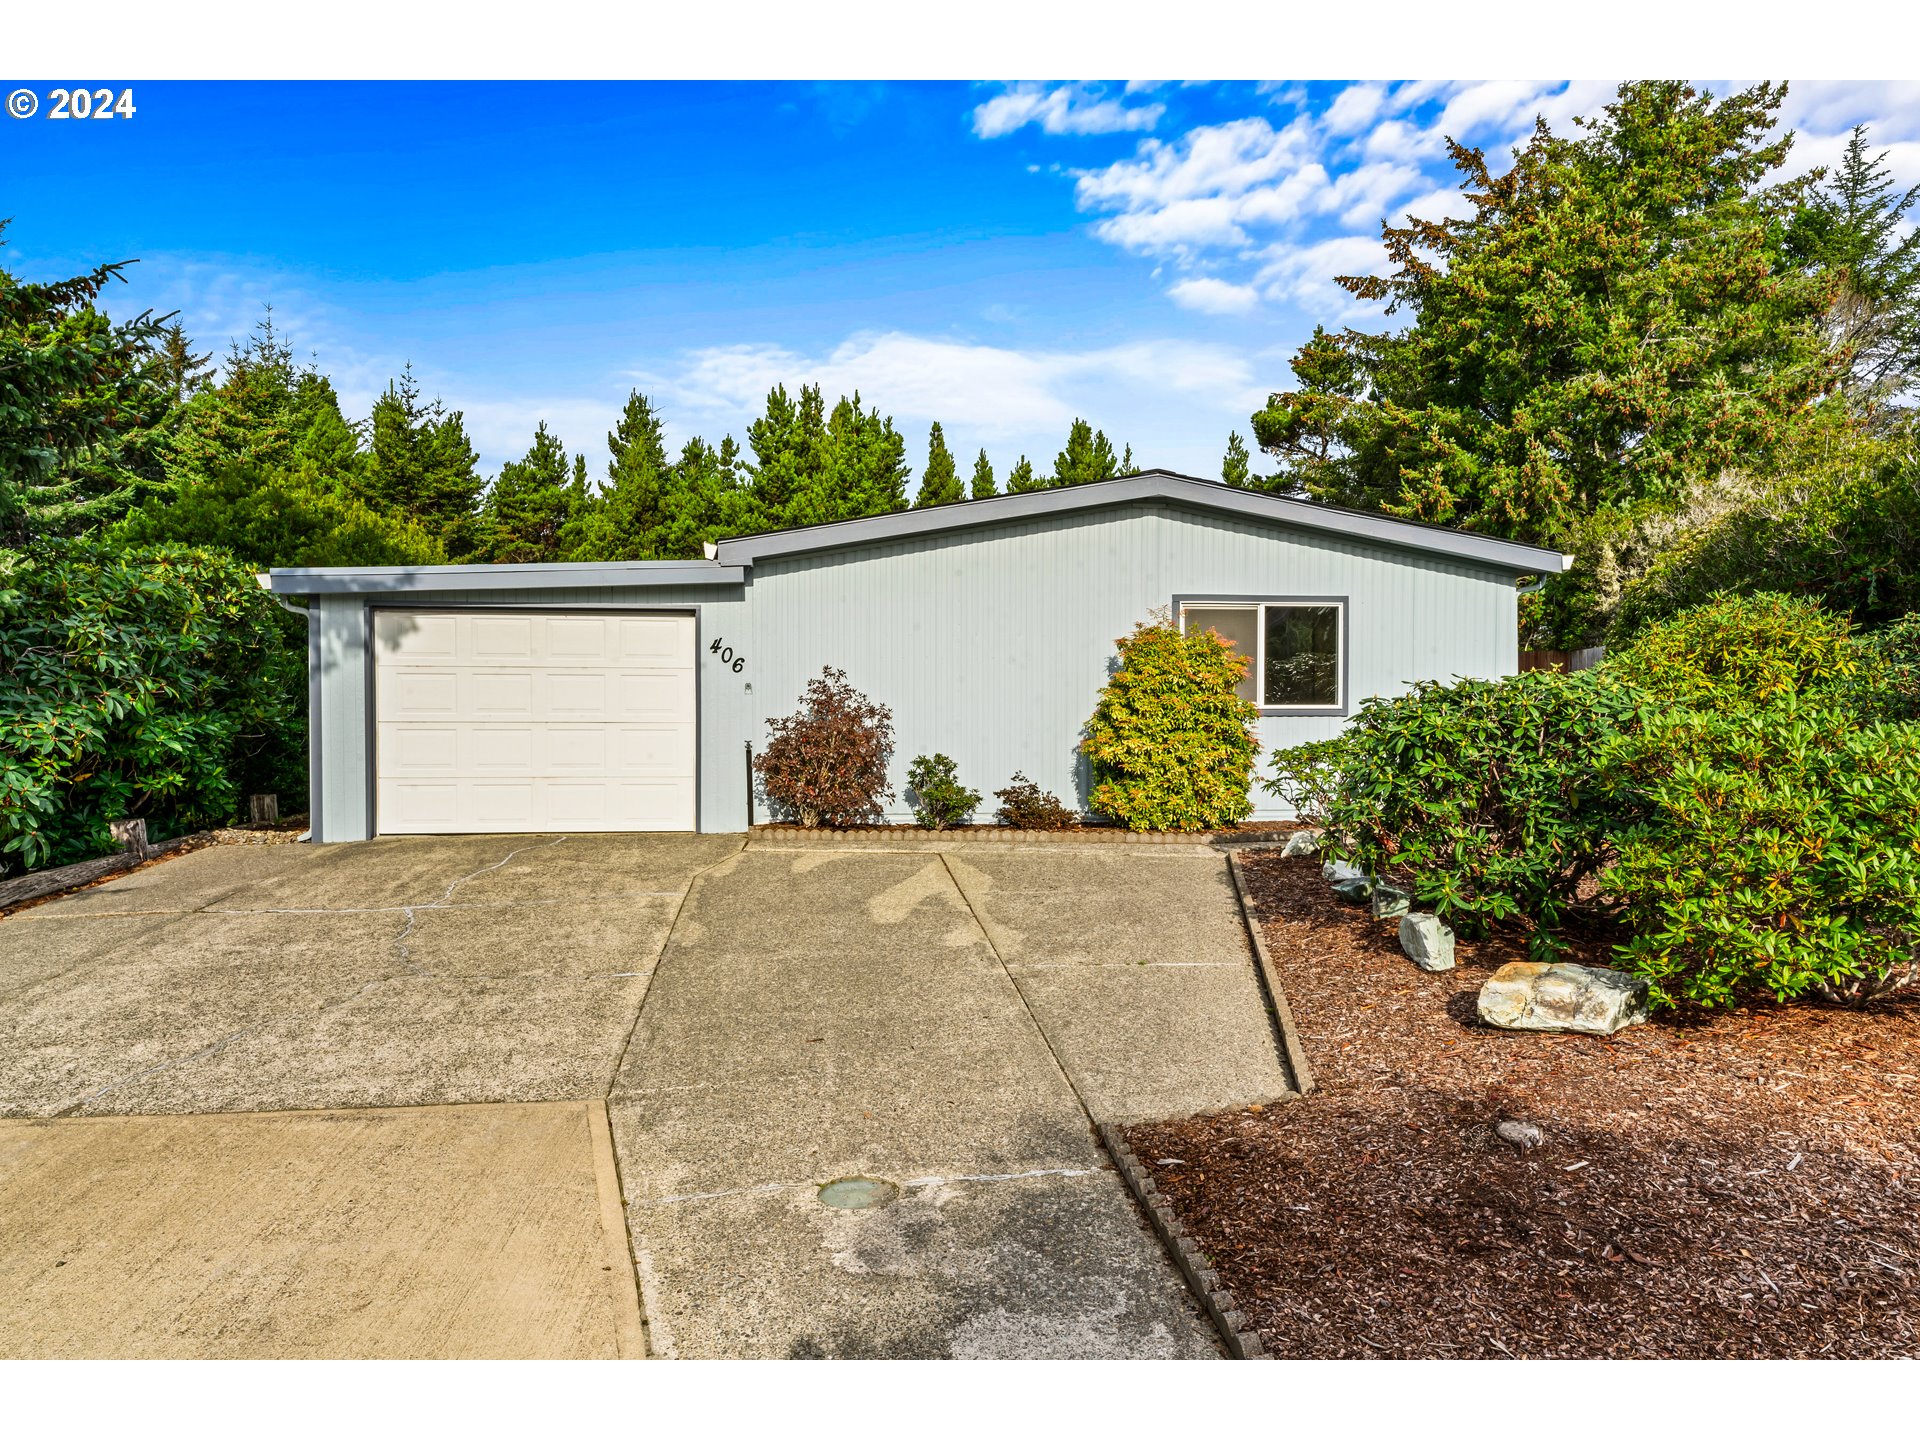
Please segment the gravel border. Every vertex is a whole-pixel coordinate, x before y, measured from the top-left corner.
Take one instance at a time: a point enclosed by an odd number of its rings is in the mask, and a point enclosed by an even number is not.
[[[1202,1251],[1180,1223],[1116,1125],[1102,1123],[1097,1130],[1127,1188],[1146,1215],[1168,1255],[1213,1324],[1230,1356],[1236,1359],[1273,1359]]]

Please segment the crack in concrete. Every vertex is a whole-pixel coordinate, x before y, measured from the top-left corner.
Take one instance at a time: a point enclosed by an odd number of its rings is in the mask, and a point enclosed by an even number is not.
[[[931,1188],[957,1184],[986,1184],[1045,1178],[1080,1178],[1109,1174],[1104,1170],[1092,1167],[1038,1168],[1019,1172],[924,1176],[898,1182],[902,1190]],[[641,1206],[661,1206],[793,1191],[817,1190],[831,1181],[808,1180],[788,1182],[768,1182],[764,1184],[657,1197],[629,1202]]]

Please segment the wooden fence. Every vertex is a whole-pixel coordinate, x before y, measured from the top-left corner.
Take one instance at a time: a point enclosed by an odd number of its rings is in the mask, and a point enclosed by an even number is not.
[[[1524,671],[1551,669],[1569,671],[1585,670],[1599,663],[1606,653],[1605,646],[1594,646],[1571,651],[1549,650],[1524,650],[1519,653],[1519,670]]]

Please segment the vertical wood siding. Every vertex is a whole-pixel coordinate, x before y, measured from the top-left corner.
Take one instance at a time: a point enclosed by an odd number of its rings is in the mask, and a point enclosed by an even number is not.
[[[991,794],[1019,770],[1075,807],[1084,807],[1088,775],[1075,747],[1115,657],[1114,640],[1177,595],[1347,596],[1349,701],[1399,692],[1414,680],[1502,676],[1517,670],[1516,594],[1511,574],[1463,561],[1164,504],[1144,504],[760,562],[743,588],[527,590],[422,597],[422,605],[639,603],[700,609],[700,825],[711,832],[741,829],[748,815],[743,745],[764,745],[766,718],[791,712],[806,681],[830,664],[893,711],[897,743],[890,817],[905,818],[904,774],[914,755],[938,751],[955,759],[962,781],[989,796],[980,818],[991,816]],[[360,597],[321,597],[323,840],[369,834],[365,637]],[[1340,717],[1263,717],[1261,743],[1269,749],[1338,733]],[[708,647],[722,638],[745,663],[737,675]],[[1256,788],[1257,815],[1280,818],[1285,810]]]

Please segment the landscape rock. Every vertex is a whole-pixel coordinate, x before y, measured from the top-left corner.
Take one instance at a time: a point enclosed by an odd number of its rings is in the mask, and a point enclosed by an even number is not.
[[[1524,1154],[1543,1143],[1544,1138],[1539,1127],[1529,1122],[1507,1118],[1495,1125],[1495,1135],[1513,1145]]]
[[[1347,881],[1367,879],[1365,872],[1356,866],[1336,861],[1328,861],[1322,867],[1323,878],[1328,884],[1336,886]]]
[[[1411,897],[1408,892],[1382,882],[1374,885],[1369,898],[1370,913],[1374,919],[1388,919],[1406,915],[1410,910]]]
[[[1454,933],[1433,914],[1407,914],[1400,920],[1399,941],[1404,952],[1422,970],[1432,972],[1449,970],[1455,967]]]
[[[1374,890],[1374,881],[1363,874],[1354,878],[1345,878],[1334,882],[1331,887],[1334,893],[1340,898],[1351,903],[1362,903],[1368,900]]]
[[[1648,1019],[1648,982],[1617,970],[1567,963],[1512,962],[1501,967],[1481,988],[1477,1006],[1480,1019],[1499,1028],[1529,1031],[1562,1031],[1606,1036]]]
[[[1302,830],[1293,833],[1286,842],[1281,852],[1281,858],[1289,858],[1311,856],[1317,853],[1321,837],[1320,831]]]

